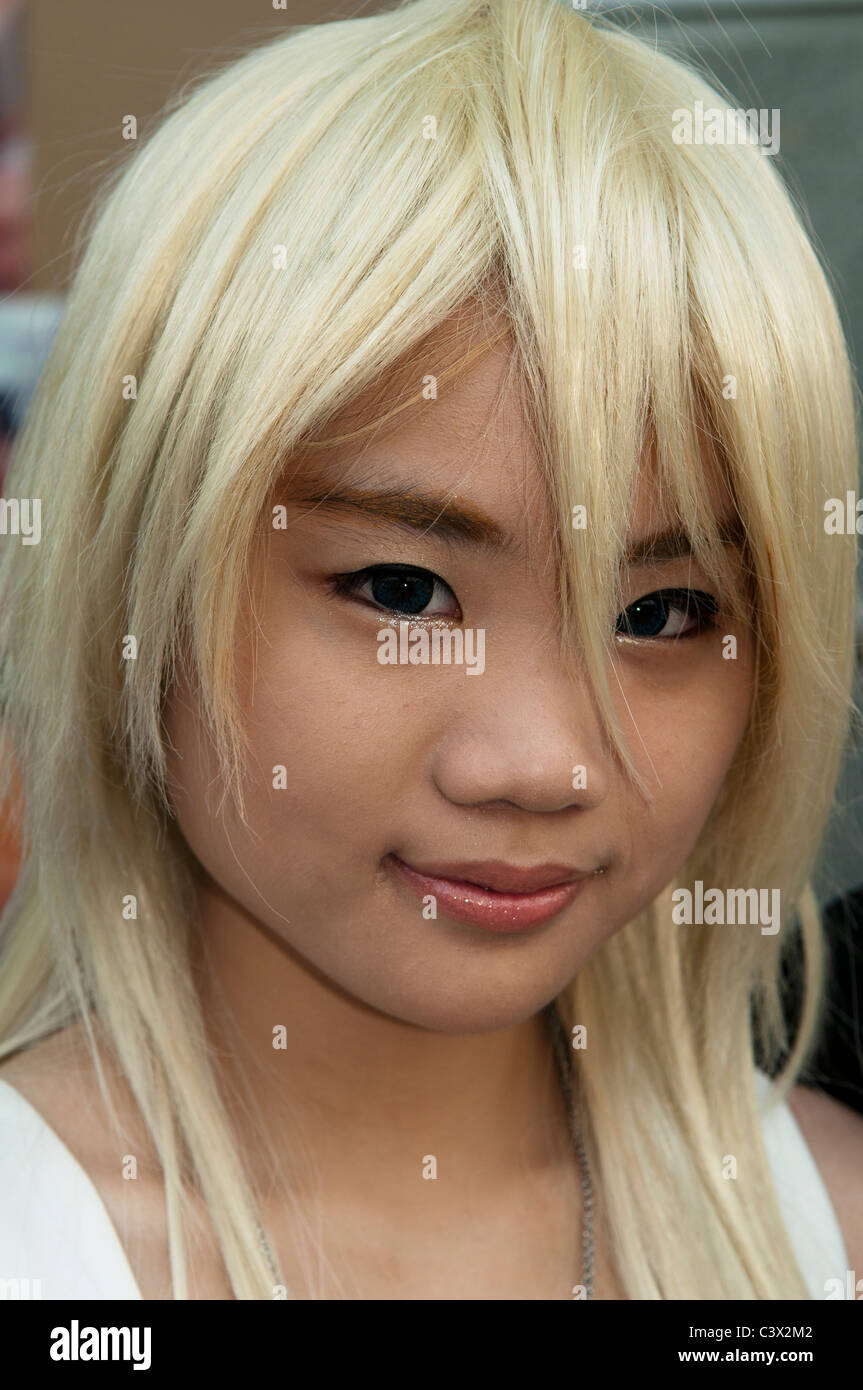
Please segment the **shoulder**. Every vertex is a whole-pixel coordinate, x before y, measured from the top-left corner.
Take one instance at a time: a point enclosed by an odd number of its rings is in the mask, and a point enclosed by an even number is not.
[[[12,1087],[36,1112],[88,1175],[113,1214],[115,1194],[129,1184],[122,1183],[123,1155],[133,1153],[139,1164],[139,1192],[158,1168],[153,1147],[131,1092],[97,1028],[93,1029],[106,1088],[123,1131],[119,1133],[111,1122],[84,1025],[78,1022],[53,1034],[0,1062],[0,1080]]]
[[[0,1078],[25,1094],[31,1091],[44,1098],[53,1092],[59,1098],[65,1090],[60,1083],[64,1076],[68,1087],[77,1091],[84,1078],[86,1051],[83,1024],[74,1024],[50,1035],[0,1061]]]
[[[819,1170],[831,1200],[844,1240],[851,1269],[863,1270],[863,1116],[824,1093],[808,1086],[798,1085],[791,1092],[788,1103]]]
[[[30,1253],[38,1248],[53,1277],[67,1277],[65,1297],[116,1297],[116,1287],[137,1288],[121,1297],[171,1298],[164,1186],[156,1152],[128,1086],[97,1029],[93,1029],[106,1085],[123,1130],[121,1135],[110,1122],[84,1025],[75,1023],[0,1062],[0,1082],[6,1082],[36,1113],[68,1153],[49,1142],[34,1115],[24,1115],[0,1087],[0,1130],[9,1125],[7,1159],[13,1178],[6,1193],[0,1180],[0,1244],[4,1234],[13,1247]],[[35,1189],[27,1171],[36,1153],[43,1165]],[[131,1153],[137,1161],[136,1182],[129,1182],[126,1159]],[[68,1154],[83,1172],[83,1179],[68,1168]],[[64,1231],[46,1230],[49,1219],[58,1221]],[[117,1247],[127,1267],[118,1267]],[[80,1207],[89,1213],[82,1227]],[[42,1208],[42,1198],[47,1202],[49,1218]]]
[[[56,1032],[0,1062],[0,1081],[6,1082],[34,1108],[80,1162],[87,1158],[88,1138],[94,1131],[94,1114],[98,1084],[83,1025],[75,1024]]]
[[[52,1298],[139,1298],[143,1286],[150,1297],[165,1297],[161,1231],[164,1197],[156,1172],[145,1167],[133,1184],[125,1180],[125,1158],[130,1152],[141,1162],[148,1139],[108,1049],[97,1048],[105,1082],[124,1132],[118,1132],[110,1121],[84,1026],[80,1024],[61,1030],[0,1062],[0,1090],[0,1265],[39,1270]]]
[[[98,1166],[99,1158],[115,1148],[119,1138],[115,1140],[86,1029],[81,1021],[56,1032],[0,1062],[0,1077],[23,1096],[85,1167]],[[123,1127],[134,1139],[138,1153],[150,1147],[130,1090],[97,1023],[91,1023],[100,1065],[108,1094]]]

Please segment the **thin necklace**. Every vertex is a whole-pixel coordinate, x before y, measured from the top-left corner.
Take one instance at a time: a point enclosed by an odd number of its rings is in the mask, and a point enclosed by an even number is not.
[[[579,1121],[578,1109],[573,1082],[573,1070],[567,1037],[556,1004],[552,1003],[544,1011],[550,1029],[558,1072],[566,1100],[570,1130],[581,1173],[583,1212],[582,1239],[582,1265],[585,1300],[593,1299],[594,1231],[594,1207],[591,1175],[583,1133]],[[285,1287],[285,1282],[260,1223],[257,1230],[275,1285]]]
[[[567,1105],[571,1136],[580,1168],[583,1212],[582,1233],[582,1282],[585,1292],[585,1300],[593,1299],[594,1259],[594,1200],[590,1168],[574,1085],[572,1060],[566,1032],[555,1002],[551,1002],[545,1011],[551,1032],[559,1074]]]

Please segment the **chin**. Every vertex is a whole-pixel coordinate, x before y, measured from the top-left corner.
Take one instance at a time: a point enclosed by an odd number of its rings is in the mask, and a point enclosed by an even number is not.
[[[522,976],[507,989],[496,987],[490,979],[483,979],[472,991],[463,976],[455,980],[451,975],[437,987],[426,976],[422,996],[408,996],[404,991],[387,1001],[367,1001],[371,1007],[411,1025],[436,1033],[457,1035],[489,1033],[514,1027],[524,1022],[545,1008],[566,986],[566,980],[561,984],[547,984],[536,981],[529,987]]]

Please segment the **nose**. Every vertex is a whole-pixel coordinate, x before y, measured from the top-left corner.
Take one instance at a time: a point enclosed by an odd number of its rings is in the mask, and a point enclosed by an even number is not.
[[[438,790],[452,803],[463,806],[510,805],[530,812],[550,812],[574,808],[589,809],[599,807],[608,795],[613,767],[596,708],[583,678],[574,675],[559,656],[545,648],[521,655],[490,650],[484,674],[460,684],[458,700],[434,752],[433,777]]]

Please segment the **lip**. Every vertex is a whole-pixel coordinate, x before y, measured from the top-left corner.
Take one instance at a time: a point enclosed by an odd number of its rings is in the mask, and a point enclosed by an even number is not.
[[[432,895],[445,914],[472,925],[503,933],[516,933],[542,925],[571,904],[593,872],[582,873],[564,866],[548,865],[524,869],[494,861],[413,867],[391,854],[385,861],[403,883],[421,897]]]

